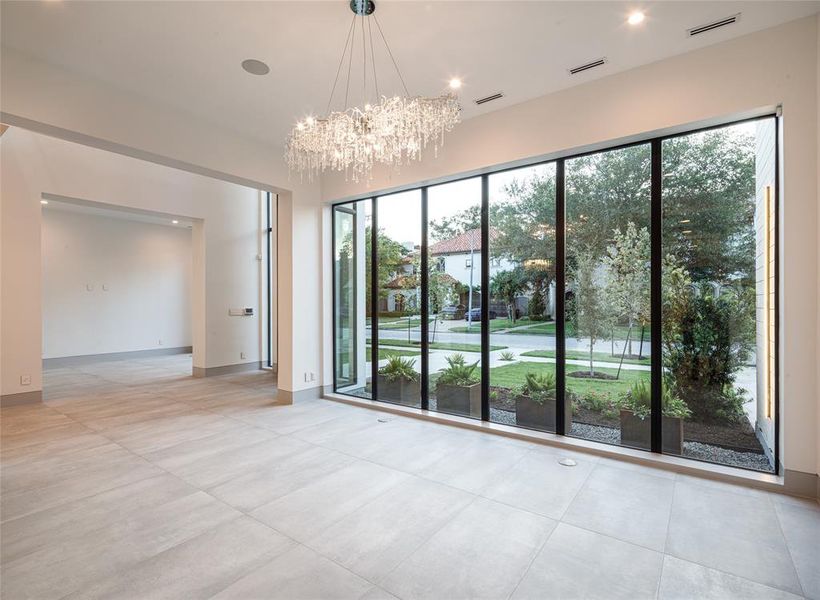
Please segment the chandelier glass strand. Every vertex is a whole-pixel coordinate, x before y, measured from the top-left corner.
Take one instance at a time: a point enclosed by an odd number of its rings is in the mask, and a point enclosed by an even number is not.
[[[345,171],[346,177],[356,182],[370,179],[374,164],[381,163],[396,168],[411,161],[420,159],[424,149],[431,145],[436,156],[446,134],[459,122],[461,109],[456,95],[449,92],[436,97],[410,96],[395,60],[373,12],[375,6],[371,0],[352,0],[350,4],[355,14],[347,38],[328,105],[329,110],[343,64],[348,59],[344,110],[331,112],[322,118],[309,117],[296,124],[287,140],[286,159],[290,171],[298,171],[312,180],[325,170]],[[405,90],[405,96],[379,96],[370,18],[374,19],[385,46]],[[362,107],[348,107],[347,102],[350,85],[350,68],[356,43],[356,17],[361,19],[362,50],[363,96],[367,101],[367,67],[370,60],[377,100]],[[368,31],[370,52],[369,60],[366,49]]]

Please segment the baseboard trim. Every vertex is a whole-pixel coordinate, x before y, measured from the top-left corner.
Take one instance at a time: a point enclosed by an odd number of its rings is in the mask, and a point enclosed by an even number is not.
[[[291,391],[279,389],[277,391],[277,399],[285,403],[291,403],[318,399],[323,397],[324,390],[323,386],[315,386],[317,387],[295,391]]]
[[[811,498],[820,500],[820,476],[814,474],[787,469],[784,469],[784,483],[783,485],[785,493],[791,495]]]
[[[183,354],[188,354],[192,353],[192,346],[185,346],[183,347],[162,348],[142,350],[109,353],[48,358],[42,360],[43,370],[47,369],[65,367],[76,366],[103,361],[122,360],[126,360],[160,356]]]
[[[193,366],[193,376],[200,378],[245,372],[263,369],[263,361],[255,361],[253,362],[241,363],[204,368]]]
[[[43,393],[41,389],[36,391],[24,392],[20,393],[8,394],[0,396],[0,407],[6,407],[28,405],[39,404],[43,402]]]

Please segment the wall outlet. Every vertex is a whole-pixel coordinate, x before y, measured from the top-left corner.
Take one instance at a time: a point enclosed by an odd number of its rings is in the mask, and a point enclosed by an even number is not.
[[[158,345],[161,345],[159,346],[163,345],[163,343],[162,339],[159,339],[158,341]]]
[[[242,359],[246,359],[246,354],[245,352],[241,352],[240,354],[240,358]]]
[[[315,381],[315,373],[311,372],[310,375],[310,381],[313,382]]]
[[[31,375],[21,375],[20,380],[20,384],[25,386],[26,385],[31,385]]]

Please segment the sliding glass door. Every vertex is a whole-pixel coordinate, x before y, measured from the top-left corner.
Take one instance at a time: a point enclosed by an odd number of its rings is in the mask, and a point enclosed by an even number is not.
[[[776,471],[778,445],[777,278],[778,153],[776,117],[770,117],[664,137],[334,206],[334,362],[336,391],[427,410],[767,472]]]

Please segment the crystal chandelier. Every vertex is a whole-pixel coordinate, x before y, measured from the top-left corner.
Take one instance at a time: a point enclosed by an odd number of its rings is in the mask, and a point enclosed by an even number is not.
[[[371,0],[350,0],[350,7],[354,13],[329,99],[325,117],[308,117],[296,124],[287,140],[286,160],[291,171],[298,171],[311,180],[327,169],[345,172],[346,176],[357,182],[363,178],[369,180],[374,163],[382,163],[396,168],[413,160],[420,159],[422,151],[431,144],[436,155],[444,140],[444,134],[452,130],[459,120],[461,109],[455,94],[448,92],[436,97],[411,96],[374,12],[376,4]],[[403,87],[405,95],[388,97],[380,95],[375,62],[373,31],[371,18],[374,23]],[[361,29],[362,89],[364,104],[361,108],[348,106],[350,75],[358,29]],[[339,77],[347,59],[344,110],[330,112]],[[372,70],[374,102],[368,103],[368,65]]]

